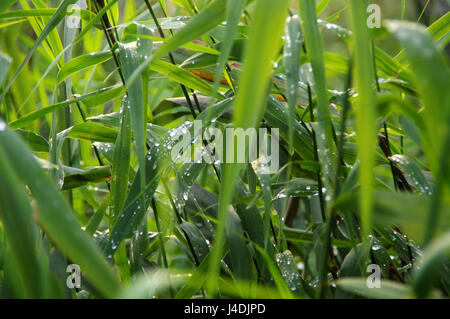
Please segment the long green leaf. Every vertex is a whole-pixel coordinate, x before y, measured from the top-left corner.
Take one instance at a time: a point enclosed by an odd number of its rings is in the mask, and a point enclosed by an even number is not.
[[[290,1],[284,0],[275,2],[271,0],[262,0],[257,2],[250,32],[249,41],[244,60],[244,66],[239,83],[239,87],[234,110],[234,127],[246,129],[256,127],[262,119],[267,99],[267,90],[272,70],[272,63],[278,51],[288,6]],[[218,270],[227,214],[227,207],[230,203],[233,195],[233,187],[221,187],[219,199],[219,224],[216,234],[210,270],[211,280],[207,283],[210,291],[214,290],[218,282]],[[238,177],[241,168],[240,164],[227,164],[224,173],[223,185],[233,185]],[[249,116],[249,108],[253,109]]]
[[[7,128],[5,122],[0,122],[0,147],[9,160],[14,171],[20,178],[30,189],[37,202],[38,208],[37,218],[40,224],[58,247],[74,262],[80,265],[82,271],[101,294],[105,296],[111,296],[115,292],[119,285],[118,281],[98,248],[89,237],[81,229],[80,225],[72,213],[67,203],[59,193],[51,180],[44,172],[33,156],[20,139],[12,132]]]

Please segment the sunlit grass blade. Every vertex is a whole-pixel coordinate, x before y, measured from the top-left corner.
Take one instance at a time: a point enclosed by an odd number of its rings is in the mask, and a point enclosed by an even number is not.
[[[1,205],[0,216],[8,242],[10,246],[10,251],[14,259],[20,278],[20,283],[25,295],[29,298],[37,298],[41,295],[44,284],[40,272],[41,266],[37,257],[35,244],[37,235],[37,228],[32,217],[32,210],[23,188],[19,183],[19,181],[5,155],[3,154],[4,150],[0,149],[0,169],[2,173],[0,177],[0,203]]]
[[[355,107],[356,117],[357,144],[360,161],[359,170],[359,180],[361,189],[360,196],[361,225],[364,236],[369,235],[372,216],[373,190],[373,183],[374,175],[373,170],[375,149],[376,145],[377,123],[377,113],[375,103],[375,94],[372,87],[374,79],[374,71],[372,65],[371,41],[372,37],[366,21],[367,13],[366,1],[354,0],[348,0],[353,31],[353,40],[355,65],[354,75],[355,83],[358,92],[358,96]]]
[[[152,59],[158,59],[169,53],[185,43],[200,37],[207,32],[211,30],[221,22],[222,22],[225,15],[227,2],[225,1],[217,0],[212,2],[202,11],[197,15],[184,27],[176,32],[172,38],[164,43],[153,55]]]
[[[285,0],[276,2],[269,0],[262,0],[257,3],[244,60],[244,66],[239,83],[239,87],[234,110],[234,127],[246,129],[256,127],[262,118],[267,100],[267,91],[272,70],[272,64],[280,44],[283,27],[283,22],[287,14],[288,5],[290,1]],[[218,282],[218,269],[226,221],[228,205],[230,204],[234,191],[229,185],[233,185],[239,174],[242,165],[236,164],[227,164],[223,174],[224,178],[219,197],[219,224],[217,229],[210,268],[211,278],[208,282],[208,291],[214,290]],[[252,107],[252,115],[248,115],[248,107]]]
[[[314,88],[317,95],[317,99],[318,121],[323,131],[321,135],[317,135],[316,138],[324,140],[327,152],[327,156],[320,156],[319,159],[322,164],[324,186],[331,191],[331,182],[334,176],[335,168],[335,148],[333,140],[333,131],[331,119],[330,110],[326,89],[326,83],[324,61],[323,44],[316,17],[316,9],[314,1],[304,0],[299,0],[299,8],[301,20],[301,24],[308,58],[311,64],[314,81]]]
[[[122,208],[126,198],[128,187],[131,150],[131,135],[130,106],[128,98],[126,96],[122,102],[121,111],[120,109],[121,117],[120,121],[121,125],[120,130],[115,144],[114,161],[112,173],[111,192],[111,203],[113,220],[118,216]]]
[[[34,43],[32,48],[29,52],[24,60],[6,87],[4,91],[0,97],[0,105],[2,104],[6,93],[8,92],[10,88],[25,66],[30,60],[33,55],[39,46],[45,39],[50,33],[60,22],[66,15],[66,13],[68,6],[73,4],[78,0],[64,0],[59,6],[56,12],[51,18],[38,38]]]
[[[95,106],[106,102],[117,96],[121,95],[124,91],[124,87],[118,86],[120,87],[106,88],[102,89],[96,92],[92,92],[82,96],[76,97],[72,99],[54,104],[40,109],[25,115],[18,119],[8,124],[14,129],[21,128],[46,115],[57,110],[67,107],[72,104],[82,101],[90,106]]]
[[[93,53],[85,55],[80,56],[72,59],[62,67],[58,74],[58,82],[62,81],[73,74],[87,68],[106,61],[111,59],[111,52],[96,52],[98,53]]]
[[[295,16],[289,17],[286,22],[285,40],[284,61],[287,83],[287,88],[286,93],[289,109],[289,129],[288,142],[290,146],[290,153],[293,154],[293,147],[292,147],[294,132],[294,122],[296,119],[296,111],[298,92],[298,85],[300,78],[299,73],[300,65],[301,42],[302,38],[300,30],[300,19],[296,14]]]
[[[98,290],[103,296],[111,296],[119,285],[117,279],[98,248],[88,236],[81,230],[81,226],[72,213],[67,203],[57,191],[56,187],[40,166],[20,139],[12,132],[7,128],[5,122],[0,122],[2,129],[0,132],[0,146],[3,152],[8,158],[14,171],[19,177],[30,189],[37,202],[38,208],[37,217],[41,226],[45,229],[47,233],[61,250],[65,252],[72,261],[80,265],[82,270],[90,281]]]

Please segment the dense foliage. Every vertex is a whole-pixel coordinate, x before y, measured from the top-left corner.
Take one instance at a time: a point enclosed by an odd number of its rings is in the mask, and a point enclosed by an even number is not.
[[[447,1],[373,1],[381,11],[365,0],[142,0],[95,0],[85,1],[3,0],[0,4],[0,296],[4,298],[191,298],[226,297],[249,298],[405,298],[424,297],[447,298],[450,293],[450,158],[450,76],[448,54],[450,19]],[[177,161],[172,151],[181,137],[192,136],[184,157],[191,149],[214,144],[207,128],[223,131],[228,128],[265,128],[279,143],[279,170],[266,172],[261,158],[245,163]],[[78,287],[75,273],[71,264],[78,265],[82,276]],[[377,270],[381,277],[381,287],[375,289]],[[200,121],[202,129],[195,132],[194,120]],[[233,151],[226,143],[225,154]]]

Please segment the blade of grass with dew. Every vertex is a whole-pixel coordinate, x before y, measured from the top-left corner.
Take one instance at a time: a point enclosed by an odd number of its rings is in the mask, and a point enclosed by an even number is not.
[[[209,248],[205,238],[202,233],[194,224],[187,222],[182,222],[179,227],[189,240],[191,243],[195,253],[196,257],[200,263],[206,258],[209,252]]]
[[[294,122],[296,119],[296,109],[298,93],[298,85],[300,78],[299,74],[302,39],[300,28],[300,19],[298,15],[293,15],[295,16],[288,17],[286,22],[285,39],[284,61],[287,84],[286,94],[289,108],[289,128],[288,141],[290,154],[293,154],[293,150]]]
[[[277,254],[276,259],[277,264],[280,270],[282,276],[292,293],[296,295],[300,296],[304,298],[306,295],[304,289],[304,285],[308,285],[304,281],[302,277],[300,276],[299,271],[296,266],[292,253],[288,250]]]
[[[103,249],[110,260],[122,241],[131,235],[132,231],[136,230],[147,212],[150,202],[153,197],[161,177],[167,170],[171,161],[171,157],[176,140],[187,130],[185,123],[168,132],[165,132],[160,141],[151,145],[145,157],[145,180],[141,182],[142,174],[139,169],[133,182],[121,213],[115,223],[111,233],[110,239]],[[222,110],[223,107],[229,107],[229,100],[219,105],[217,109]],[[188,128],[193,130],[193,125]]]
[[[270,230],[272,210],[272,203],[271,180],[271,175],[264,171],[265,167],[263,165],[256,163],[251,163],[253,170],[259,181],[260,187],[263,194],[264,204],[264,212],[263,216],[264,230],[263,237],[264,235],[264,249],[268,250],[270,242]]]
[[[128,188],[129,174],[131,151],[131,135],[130,110],[131,106],[127,97],[124,97],[122,101],[121,111],[120,109],[121,117],[120,121],[121,126],[115,145],[114,160],[112,172],[111,189],[111,195],[112,219],[115,220],[123,207],[125,201]]]
[[[372,66],[371,41],[371,33],[367,26],[366,19],[366,1],[354,0],[348,0],[353,31],[353,46],[355,63],[354,78],[358,93],[358,97],[356,103],[356,137],[360,161],[359,168],[359,181],[361,189],[360,196],[361,226],[365,241],[369,234],[372,216],[373,194],[373,181],[374,177],[373,168],[375,155],[376,141],[376,114],[375,95],[371,85],[374,78],[374,71]]]
[[[262,118],[267,100],[267,91],[272,70],[272,64],[278,51],[283,30],[283,26],[290,1],[284,0],[275,2],[270,0],[262,0],[257,2],[245,55],[244,61],[244,68],[241,75],[234,111],[234,127],[244,129],[257,127]],[[219,197],[219,204],[218,215],[219,223],[216,234],[209,271],[211,277],[207,284],[207,291],[214,291],[219,281],[218,274],[222,244],[224,237],[228,206],[233,196],[234,188],[229,186],[234,184],[240,172],[242,165],[236,164],[226,164],[224,168],[223,181]],[[253,110],[250,117],[248,112],[250,107]]]
[[[434,196],[440,196],[441,179],[443,174],[448,171],[448,167],[446,159],[446,153],[448,152],[447,137],[450,136],[450,128],[448,124],[450,121],[450,109],[444,106],[450,105],[450,92],[448,89],[448,80],[450,77],[450,72],[447,61],[442,53],[434,43],[431,37],[423,27],[406,22],[393,22],[387,24],[388,30],[399,40],[404,44],[407,58],[415,75],[414,82],[417,87],[421,101],[424,107],[422,119],[423,118],[425,129],[422,133],[422,143],[432,172],[435,178],[438,182],[436,191]],[[439,204],[431,206],[427,222],[428,226],[425,236],[425,243],[429,242],[436,227],[439,224],[440,214]],[[448,178],[445,187],[449,188]],[[437,197],[437,204],[441,200]]]
[[[329,105],[326,88],[326,79],[325,75],[323,45],[322,39],[317,22],[315,2],[307,0],[299,0],[299,9],[301,20],[301,24],[307,52],[308,58],[311,64],[314,80],[314,88],[317,95],[318,121],[324,133],[316,136],[323,141],[325,149],[321,148],[324,156],[320,156],[319,160],[322,165],[322,178],[326,189],[330,192],[332,191],[332,182],[335,175],[335,147],[333,141],[333,131]]]
[[[443,55],[437,48],[430,36],[423,28],[417,25],[406,22],[388,22],[387,28],[398,40],[403,41],[407,58],[410,63],[414,75],[414,81],[419,93],[422,102],[424,106],[423,115],[423,120],[425,123],[425,132],[423,132],[422,140],[428,160],[435,177],[439,169],[439,165],[438,160],[442,151],[443,139],[449,129],[448,122],[450,118],[450,109],[445,105],[450,105],[450,92],[448,89],[448,80],[450,77],[450,72]]]
[[[146,185],[146,158],[146,131],[147,115],[144,111],[144,95],[142,81],[136,81],[127,87],[127,97],[130,107],[131,123],[135,141],[136,143],[136,151],[139,165],[140,179],[141,183],[140,188],[143,193]],[[125,79],[127,85],[131,75],[139,65],[140,60],[135,43],[127,44],[119,43],[120,58]],[[144,209],[145,204],[143,198],[142,200],[141,209]]]
[[[289,114],[284,107],[281,102],[272,96],[270,96],[268,101],[266,110],[264,116],[264,120],[272,127],[279,128],[280,137],[286,141],[289,141]],[[292,143],[292,146],[299,155],[306,160],[314,160],[314,151],[312,139],[307,130],[299,122],[295,121],[293,126],[294,134]]]
[[[391,155],[390,159],[393,163],[395,165],[404,173],[411,184],[413,186],[421,193],[425,195],[431,195],[432,191],[431,187],[429,183],[423,174],[418,165],[412,158],[406,155],[396,154],[392,156]]]

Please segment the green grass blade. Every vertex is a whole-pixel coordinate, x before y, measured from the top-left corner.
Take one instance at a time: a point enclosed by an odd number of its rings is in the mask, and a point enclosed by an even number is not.
[[[225,16],[227,1],[217,0],[212,2],[202,11],[190,21],[187,25],[176,32],[173,37],[165,42],[153,55],[152,60],[158,59],[173,51],[182,45],[198,38],[212,29],[222,22]]]
[[[412,297],[412,293],[408,286],[404,285],[394,282],[386,280],[382,280],[381,288],[370,288],[368,287],[365,279],[355,278],[344,279],[338,280],[336,284],[341,288],[353,293],[367,298],[386,299],[408,299]]]
[[[283,30],[283,23],[287,14],[288,5],[290,1],[285,0],[281,1],[262,0],[257,2],[244,60],[244,66],[239,83],[239,87],[234,110],[234,127],[245,129],[258,126],[263,116],[267,100],[267,91],[272,70],[272,64],[278,51]],[[208,282],[208,290],[212,291],[218,286],[218,270],[225,227],[227,215],[227,207],[230,203],[234,192],[233,187],[228,187],[234,184],[239,174],[242,165],[236,164],[227,164],[224,171],[224,176],[219,198],[219,222],[214,245],[210,269],[211,278]],[[253,110],[249,117],[249,106]]]
[[[421,100],[424,106],[423,117],[425,124],[426,130],[423,134],[422,139],[424,145],[428,160],[435,177],[439,170],[439,161],[444,139],[449,129],[450,111],[449,107],[441,107],[444,105],[450,105],[450,92],[448,89],[448,80],[450,77],[450,72],[444,57],[437,48],[430,36],[423,28],[417,25],[406,22],[391,22],[386,25],[390,31],[396,38],[404,43],[405,47],[406,56],[411,65],[414,76],[414,82],[417,87]]]
[[[300,64],[300,57],[302,41],[302,38],[300,30],[300,20],[298,15],[293,16],[288,18],[286,22],[285,40],[284,61],[287,83],[286,95],[289,108],[289,129],[288,142],[290,146],[290,153],[293,154],[293,149],[292,145],[294,136],[294,122],[296,119],[296,109],[298,93],[298,85],[300,78],[299,74]]]
[[[2,66],[1,70],[0,71],[0,88],[3,83],[3,82],[6,78],[9,71],[10,66],[12,62],[12,59],[7,55],[1,52],[0,53],[0,63]]]
[[[4,0],[6,1],[2,1],[2,3],[0,5],[0,13],[5,11],[10,7],[16,2],[18,1],[16,0]]]
[[[98,91],[89,93],[85,95],[81,96],[62,102],[57,103],[40,109],[25,115],[18,119],[9,123],[10,127],[14,129],[21,128],[46,115],[57,110],[64,108],[77,102],[81,102],[82,101],[91,107],[97,105],[102,104],[124,93],[124,88],[120,86],[121,87],[105,88]]]
[[[38,210],[37,217],[40,224],[58,247],[75,263],[79,264],[82,271],[90,281],[103,296],[112,296],[119,286],[117,279],[108,265],[105,259],[98,248],[88,236],[81,230],[81,226],[73,215],[67,203],[58,192],[54,184],[48,176],[43,171],[38,163],[20,139],[12,132],[7,128],[5,123],[1,122],[2,129],[0,132],[0,146],[4,153],[8,157],[13,169],[23,182],[28,185],[38,205]]]
[[[38,38],[34,43],[32,48],[27,55],[17,71],[15,73],[0,97],[0,106],[3,102],[4,98],[6,94],[25,66],[30,60],[33,55],[37,49],[41,44],[47,37],[57,26],[60,22],[66,15],[66,13],[68,6],[73,4],[78,0],[64,0],[59,6],[56,12],[51,18],[41,33]]]
[[[136,81],[127,87],[127,98],[129,102],[131,119],[132,129],[136,143],[136,151],[138,159],[141,185],[141,191],[144,191],[145,185],[146,167],[146,162],[145,155],[147,151],[146,148],[146,131],[147,115],[144,111],[144,96],[142,82],[140,81]],[[128,84],[131,74],[139,67],[140,59],[136,47],[132,44],[125,44],[119,43],[120,58],[126,83]],[[141,205],[144,206],[144,201]]]
[[[113,169],[112,169],[111,192],[111,203],[113,220],[118,216],[122,208],[126,198],[128,187],[131,150],[131,134],[130,111],[130,106],[128,98],[125,97],[122,102],[121,111],[121,120],[120,118],[121,126],[115,145]]]
[[[450,233],[446,233],[432,241],[425,251],[423,256],[414,274],[413,286],[416,293],[419,298],[424,298],[428,296],[433,286],[439,278],[440,270],[443,261],[448,261],[450,257]]]
[[[367,15],[366,10],[366,1],[354,0],[348,0],[353,31],[353,38],[355,65],[354,76],[355,82],[358,92],[358,96],[355,107],[356,111],[356,124],[358,152],[360,160],[359,171],[359,181],[361,189],[360,196],[361,225],[364,236],[369,235],[372,216],[373,194],[373,182],[374,176],[373,169],[375,154],[377,126],[376,122],[377,114],[375,103],[375,95],[372,87],[372,83],[374,78],[374,71],[372,67],[371,40],[371,33],[367,26],[366,19]]]
[[[301,24],[307,52],[308,58],[311,64],[314,80],[314,88],[317,95],[318,121],[324,134],[317,135],[317,138],[323,140],[327,151],[327,156],[320,156],[319,159],[322,165],[324,185],[327,190],[332,190],[331,184],[335,174],[335,148],[333,140],[333,135],[330,110],[326,89],[326,84],[323,47],[322,39],[317,22],[316,13],[316,9],[314,1],[304,0],[299,0],[299,8],[301,20]]]
[[[18,270],[21,281],[20,283],[27,298],[40,298],[43,284],[42,279],[39,273],[40,264],[37,258],[35,243],[37,239],[37,228],[32,217],[32,210],[26,195],[5,155],[3,154],[4,150],[0,148],[0,169],[2,173],[0,176],[0,204],[2,208],[0,210],[0,216],[13,259]]]
[[[150,69],[165,75],[172,80],[182,84],[190,88],[198,91],[205,94],[219,99],[224,98],[217,91],[206,82],[195,75],[181,68],[170,63],[159,60],[154,60],[150,65]]]
[[[102,63],[111,59],[111,52],[96,52],[98,53],[93,53],[85,55],[80,56],[72,59],[62,67],[58,74],[58,82],[61,82],[73,74],[82,70],[98,64]]]

